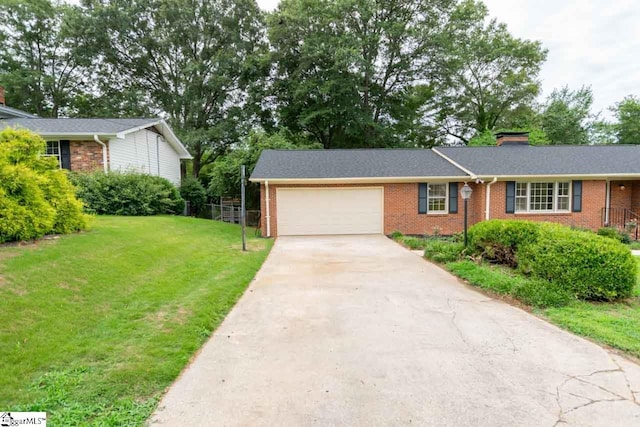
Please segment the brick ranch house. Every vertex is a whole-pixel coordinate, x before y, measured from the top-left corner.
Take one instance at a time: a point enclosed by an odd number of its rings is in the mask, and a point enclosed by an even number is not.
[[[605,146],[529,146],[527,133],[504,133],[498,135],[498,145],[490,147],[439,147],[431,149],[292,150],[264,150],[249,180],[261,184],[261,227],[263,236],[342,234],[389,234],[396,230],[406,234],[452,234],[463,231],[463,204],[459,191],[466,182],[474,190],[468,202],[469,225],[491,218],[548,221],[596,230],[605,225],[622,227],[638,218],[640,211],[640,146],[611,145]]]
[[[55,157],[62,168],[74,171],[135,171],[164,177],[176,185],[180,185],[181,175],[181,160],[192,158],[184,146],[164,120],[157,118],[118,119],[96,118],[89,119],[77,118],[67,118],[47,119],[38,117],[16,109],[4,106],[0,97],[0,130],[8,127],[33,131],[46,140],[47,146],[45,155]]]

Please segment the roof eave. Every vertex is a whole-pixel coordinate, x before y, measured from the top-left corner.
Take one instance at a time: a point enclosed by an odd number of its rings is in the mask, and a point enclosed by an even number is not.
[[[448,181],[452,180],[463,181],[473,179],[469,176],[414,176],[412,177],[355,177],[333,178],[275,178],[251,177],[248,181],[253,182],[262,183],[267,181],[271,184],[342,184],[346,183],[350,184],[369,183],[408,183],[434,181]]]

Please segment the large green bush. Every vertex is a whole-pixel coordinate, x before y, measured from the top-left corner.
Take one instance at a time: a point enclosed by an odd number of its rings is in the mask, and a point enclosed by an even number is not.
[[[628,248],[618,241],[587,232],[573,230],[559,227],[541,227],[541,235],[536,243],[523,247],[518,254],[520,270],[540,278],[551,281],[569,291],[578,298],[589,300],[612,300],[631,296],[636,280],[637,265]]]
[[[513,267],[518,264],[517,253],[519,248],[537,241],[540,233],[540,224],[528,221],[514,220],[490,220],[476,224],[468,230],[469,245],[472,251],[476,253],[481,254],[483,258]]]
[[[161,214],[181,214],[184,209],[184,201],[180,196],[177,188],[169,181],[164,178],[143,174],[129,172],[125,173],[113,172],[107,173],[95,172],[73,174],[72,178],[78,189],[78,195],[85,203],[89,212],[100,214],[122,215],[129,216],[141,216]]]
[[[59,169],[55,159],[42,156],[46,142],[38,136],[25,130],[16,130],[8,128],[0,132],[0,242],[27,240],[38,238],[50,233],[68,233],[83,229],[87,226],[87,218],[82,211],[82,204],[75,196],[75,189],[68,180],[66,171]]]
[[[182,181],[179,191],[182,198],[190,204],[191,215],[197,215],[201,212],[205,205],[207,200],[207,193],[204,187],[200,181],[193,177],[185,177]]]

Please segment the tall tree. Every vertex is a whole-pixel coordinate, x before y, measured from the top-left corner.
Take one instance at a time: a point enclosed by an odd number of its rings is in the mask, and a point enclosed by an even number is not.
[[[327,148],[358,146],[383,146],[413,142],[416,137],[408,123],[420,124],[415,112],[431,98],[432,93],[427,84],[433,71],[430,62],[436,36],[442,27],[442,15],[449,14],[455,2],[451,0],[420,2],[409,0],[339,0],[330,2],[315,0],[284,0],[268,20],[270,42],[273,47],[272,57],[274,65],[273,102],[276,106],[278,120],[293,131],[305,131],[312,135]]]
[[[506,25],[489,18],[486,6],[480,2],[468,0],[461,2],[447,21],[445,29],[440,35],[439,46],[437,84],[438,103],[432,117],[441,126],[443,133],[466,144],[473,134],[494,130],[498,127],[509,125],[510,116],[519,114],[532,105],[539,92],[538,75],[547,53],[540,43],[516,38],[509,33]]]
[[[612,109],[617,119],[617,122],[614,126],[617,142],[621,144],[640,144],[640,99],[633,96],[627,96],[620,102],[615,105]]]
[[[91,72],[91,55],[82,35],[82,15],[80,7],[43,0],[0,0],[0,84],[6,88],[7,103],[14,107],[46,117],[55,117],[72,113],[74,98],[87,91]]]
[[[547,135],[551,144],[586,144],[590,143],[590,133],[596,118],[591,112],[591,108],[593,103],[593,95],[590,87],[582,87],[574,92],[566,86],[562,88],[554,90],[548,98],[541,114],[541,120],[542,128]]]
[[[196,177],[203,166],[212,162],[239,138],[243,124],[247,123],[243,118],[247,87],[256,82],[262,69],[255,59],[265,48],[265,37],[261,13],[254,0],[84,0],[92,15],[95,40],[100,47],[109,72],[122,82],[127,82],[127,89],[146,94],[150,103],[160,112],[167,114],[193,155],[193,172]]]

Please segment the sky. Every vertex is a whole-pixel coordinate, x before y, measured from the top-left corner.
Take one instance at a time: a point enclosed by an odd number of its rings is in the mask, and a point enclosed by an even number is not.
[[[604,117],[611,118],[608,108],[629,94],[640,96],[640,6],[638,0],[484,0],[491,15],[506,23],[511,33],[516,37],[541,41],[544,47],[548,49],[548,56],[540,75],[542,83],[542,101],[553,89],[567,85],[572,89],[577,89],[584,85],[591,85],[594,96],[593,113],[602,112]],[[256,0],[264,10],[274,10],[279,0]]]

